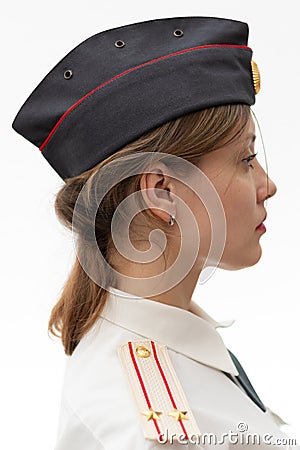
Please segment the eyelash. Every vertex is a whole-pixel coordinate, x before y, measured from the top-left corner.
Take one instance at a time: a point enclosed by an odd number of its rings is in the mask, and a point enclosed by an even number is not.
[[[252,155],[251,155],[248,157],[244,159],[242,159],[243,162],[247,162],[248,163],[254,159],[257,155],[257,153],[256,153]],[[254,168],[252,164],[248,165],[248,167],[250,167],[254,169]]]

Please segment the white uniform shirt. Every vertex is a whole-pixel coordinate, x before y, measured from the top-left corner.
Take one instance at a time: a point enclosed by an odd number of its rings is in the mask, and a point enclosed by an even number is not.
[[[294,445],[290,447],[275,439],[287,439],[286,435],[279,429],[280,421],[269,409],[265,412],[256,405],[243,390],[222,372],[239,375],[216,328],[221,325],[216,322],[192,301],[189,311],[132,295],[116,289],[110,294],[100,319],[80,342],[71,356],[67,360],[64,380],[57,442],[55,450],[134,450],[214,448],[219,449],[257,449],[300,448]],[[191,441],[186,445],[177,441],[163,445],[156,439],[145,438],[142,426],[144,420],[148,427],[154,426],[138,407],[133,394],[137,384],[130,384],[118,353],[120,346],[129,342],[144,341],[146,338],[166,346],[170,360],[188,403],[189,408],[202,435],[202,439],[206,435],[206,441]],[[148,387],[152,401],[160,402],[159,395],[149,381]],[[247,434],[248,444],[242,444]],[[242,429],[240,424],[245,424],[246,429]],[[182,423],[190,424],[183,419]]]

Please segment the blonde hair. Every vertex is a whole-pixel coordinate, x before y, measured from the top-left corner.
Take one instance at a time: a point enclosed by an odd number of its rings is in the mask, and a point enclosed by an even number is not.
[[[202,155],[211,152],[237,138],[243,131],[250,117],[250,106],[237,104],[220,106],[194,112],[168,122],[157,128],[152,130],[126,146],[92,168],[77,176],[67,179],[62,188],[58,191],[55,201],[55,211],[62,224],[72,231],[72,225],[75,203],[85,183],[89,183],[86,202],[95,202],[94,175],[109,163],[118,159],[123,156],[127,156],[142,152],[162,152],[180,157],[196,165],[199,164]],[[113,246],[111,236],[111,222],[114,212],[120,203],[129,195],[139,190],[140,174],[122,181],[112,188],[102,201],[94,223],[87,214],[81,213],[78,222],[79,226],[76,231],[80,237],[84,238],[79,249],[82,255],[97,267],[98,273],[101,273],[101,287],[90,278],[81,265],[76,254],[73,267],[64,285],[59,299],[52,311],[49,321],[48,330],[55,336],[60,337],[66,354],[71,355],[83,336],[89,331],[99,317],[109,293],[105,288],[116,285],[112,272],[106,268],[96,255],[100,250],[103,257],[110,265]],[[92,246],[86,245],[87,230],[94,230],[96,236],[99,249]],[[149,211],[143,211],[148,220],[157,221],[156,225],[168,233],[167,229],[162,221]]]

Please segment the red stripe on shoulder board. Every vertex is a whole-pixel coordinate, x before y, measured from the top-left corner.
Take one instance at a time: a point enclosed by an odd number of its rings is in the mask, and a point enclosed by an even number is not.
[[[153,352],[154,358],[164,383],[169,396],[171,402],[174,409],[178,409],[167,380],[162,367],[159,361],[156,349],[155,343],[151,340],[151,344]],[[178,421],[181,427],[186,439],[188,439],[188,435],[185,427],[182,421],[183,420]]]
[[[132,72],[141,68],[155,63],[159,61],[167,59],[178,55],[194,51],[205,48],[216,48],[220,47],[229,48],[235,48],[252,50],[250,47],[246,46],[226,44],[213,44],[209,45],[198,46],[182,50],[177,52],[162,56],[158,58],[148,61],[137,66],[131,68],[123,72],[118,74],[109,80],[96,87],[81,98],[66,111],[61,117],[50,132],[45,140],[40,147],[41,152],[45,147],[53,135],[60,125],[69,114],[80,104],[86,99],[102,88],[111,83],[119,78],[124,76]]]
[[[128,342],[128,346],[129,348],[130,354],[136,373],[142,390],[148,407],[150,409],[152,409],[152,407],[146,388],[140,371],[137,363],[136,360],[133,350],[132,342]],[[158,435],[159,440],[161,436],[161,432],[158,423],[157,425],[157,420],[153,418],[152,420],[158,434]]]

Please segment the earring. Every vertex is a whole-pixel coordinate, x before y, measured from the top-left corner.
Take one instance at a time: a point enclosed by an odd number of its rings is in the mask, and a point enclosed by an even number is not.
[[[172,214],[170,214],[170,218],[169,225],[172,226],[174,225],[175,221],[175,216]]]

